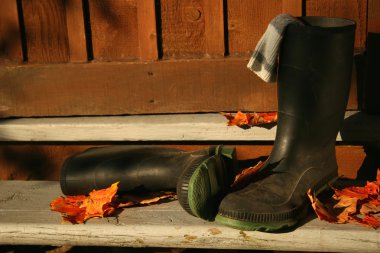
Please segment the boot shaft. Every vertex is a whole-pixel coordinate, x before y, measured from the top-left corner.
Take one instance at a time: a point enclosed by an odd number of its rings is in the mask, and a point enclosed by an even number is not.
[[[355,23],[349,20],[342,19],[315,17],[303,17],[302,20],[305,25],[295,24],[290,24],[287,29],[283,40],[279,59],[278,82],[278,125],[275,142],[275,147],[270,158],[275,162],[288,155],[290,150],[294,153],[305,155],[309,155],[327,148],[330,153],[334,152],[335,139],[343,121],[350,87],[353,58]]]

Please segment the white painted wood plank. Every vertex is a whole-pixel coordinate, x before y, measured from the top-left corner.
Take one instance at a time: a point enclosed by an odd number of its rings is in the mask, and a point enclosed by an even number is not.
[[[77,225],[66,224],[62,226],[60,215],[49,210],[49,202],[61,194],[58,182],[44,181],[0,181],[0,244],[68,245],[94,246],[99,245],[108,246],[147,247],[200,248],[245,249],[304,251],[355,252],[380,252],[380,230],[350,225],[337,225],[321,222],[314,218],[309,219],[296,229],[285,233],[268,233],[253,231],[242,231],[222,226],[214,222],[207,222],[191,216],[181,209],[177,201],[154,206],[125,209],[120,215],[118,219],[114,218],[91,220],[85,224]]]
[[[0,141],[274,141],[276,130],[276,126],[268,129],[263,127],[254,127],[247,130],[236,127],[227,127],[225,118],[219,114],[213,113],[205,114],[152,115],[124,116],[96,117],[41,118],[8,119],[0,121]],[[338,136],[337,141],[380,141],[380,116],[371,116],[358,112],[347,112],[344,127]]]

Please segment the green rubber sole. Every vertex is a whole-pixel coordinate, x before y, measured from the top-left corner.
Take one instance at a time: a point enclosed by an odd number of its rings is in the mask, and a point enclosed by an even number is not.
[[[223,154],[218,154],[212,156],[201,162],[201,163],[189,168],[183,175],[180,184],[177,188],[178,198],[181,205],[188,213],[203,219],[212,221],[216,216],[221,199],[229,192],[232,181],[234,177],[234,173],[233,168],[229,168],[222,158]],[[227,158],[231,155],[234,160],[234,155],[231,151],[231,149],[225,149],[228,155]]]
[[[231,227],[237,229],[248,231],[254,231],[273,232],[285,229],[291,227],[295,226],[298,222],[306,216],[308,209],[306,205],[295,218],[284,220],[280,222],[258,222],[244,221],[226,217],[219,214],[215,217],[215,221],[226,226]]]

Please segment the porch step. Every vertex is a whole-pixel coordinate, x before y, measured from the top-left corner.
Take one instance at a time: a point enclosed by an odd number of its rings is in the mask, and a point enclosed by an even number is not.
[[[49,202],[62,194],[59,187],[59,183],[54,181],[0,181],[0,244],[47,245],[105,246],[146,247],[206,248],[223,249],[251,249],[270,250],[348,252],[380,252],[380,231],[365,227],[329,224],[318,220],[312,215],[302,222],[301,226],[292,231],[285,233],[268,233],[253,231],[242,231],[222,226],[214,222],[207,222],[187,214],[176,201],[153,206],[132,208],[126,209],[116,218],[90,220],[84,225],[61,224],[60,214],[49,210]]]
[[[0,141],[274,141],[276,130],[276,126],[267,128],[263,127],[256,127],[246,130],[236,127],[227,127],[225,118],[219,114],[215,113],[207,113],[203,114],[183,114],[161,115],[118,116],[98,117],[78,117],[56,118],[34,118],[6,119],[0,120]],[[347,111],[343,129],[337,137],[337,141],[358,142],[368,142],[380,141],[380,116],[372,116],[356,111]],[[328,125],[329,121],[324,124]]]

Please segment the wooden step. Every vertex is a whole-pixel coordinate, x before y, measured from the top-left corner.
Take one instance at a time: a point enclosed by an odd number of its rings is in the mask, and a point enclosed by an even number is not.
[[[32,118],[6,119],[0,120],[0,141],[274,141],[276,130],[276,125],[270,128],[260,127],[254,127],[247,130],[236,127],[227,127],[225,118],[219,114],[215,113],[207,113],[203,114],[140,115],[132,116],[88,117],[46,118]],[[369,142],[380,141],[380,116],[375,116],[367,115],[361,112],[353,111],[347,111],[343,129],[337,137],[337,141],[356,142]]]
[[[60,214],[49,210],[49,202],[62,194],[58,182],[54,181],[0,181],[0,244],[47,245],[107,246],[130,247],[164,247],[187,248],[240,249],[246,249],[304,251],[353,252],[380,252],[380,230],[359,226],[331,224],[319,221],[311,214],[297,229],[283,233],[268,233],[253,231],[243,231],[226,227],[214,222],[207,222],[186,213],[179,205],[177,201],[151,206],[125,209],[117,218],[97,219],[90,220],[85,224],[78,225],[62,224]]]

